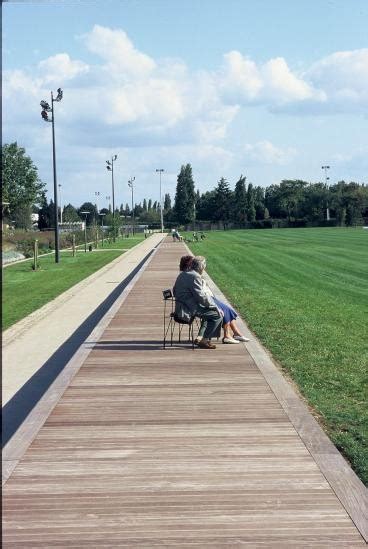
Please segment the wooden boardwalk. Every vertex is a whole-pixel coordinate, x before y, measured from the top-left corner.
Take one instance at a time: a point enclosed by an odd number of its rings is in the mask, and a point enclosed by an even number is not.
[[[178,547],[215,548],[246,545],[258,548],[297,547],[364,547],[365,542],[323,475],[244,345],[218,345],[216,350],[193,350],[186,344],[162,350],[163,310],[161,290],[172,286],[176,276],[179,257],[185,253],[184,245],[166,240],[160,247],[76,375],[3,488],[3,544],[7,548],[106,547]]]

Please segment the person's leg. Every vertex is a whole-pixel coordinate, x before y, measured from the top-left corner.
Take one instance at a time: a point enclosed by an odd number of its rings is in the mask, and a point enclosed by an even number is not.
[[[223,324],[224,338],[230,338],[232,337],[232,333],[230,327],[231,325],[232,324],[228,322]]]
[[[206,320],[206,326],[203,335],[203,339],[211,339],[216,333],[218,327],[222,322],[222,317],[217,310],[209,310],[202,314],[202,319]]]
[[[231,329],[233,333],[233,339],[240,341],[246,342],[250,341],[249,338],[246,337],[241,334],[236,324],[236,322],[234,319],[230,324]]]
[[[241,336],[242,335],[239,330],[236,324],[236,321],[234,320],[232,320],[229,325],[230,325],[231,329],[233,333],[233,335]],[[230,333],[230,330],[229,331]]]

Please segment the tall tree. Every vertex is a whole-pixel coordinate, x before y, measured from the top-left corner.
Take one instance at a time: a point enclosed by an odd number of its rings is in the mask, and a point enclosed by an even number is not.
[[[255,194],[252,183],[249,183],[247,191],[247,214],[248,220],[253,223],[256,219],[255,198]]]
[[[16,226],[25,225],[29,215],[29,225],[31,222],[30,215],[34,204],[41,205],[45,190],[45,185],[39,178],[37,169],[30,157],[25,154],[25,148],[19,147],[16,142],[9,144],[2,145],[2,196],[3,202],[9,202],[8,208],[11,213],[12,218],[16,221]]]
[[[222,177],[218,183],[217,187],[215,188],[214,205],[214,220],[222,221],[225,230],[228,224],[231,214],[232,192],[230,189],[229,185],[225,178]]]
[[[195,196],[194,183],[192,173],[192,168],[190,164],[182,165],[180,172],[177,178],[177,183],[174,208],[175,217],[180,224],[187,224],[193,221],[194,217],[194,206]]]
[[[97,219],[98,215],[97,207],[90,202],[86,202],[82,204],[78,210],[78,214],[83,221],[84,221],[85,217],[86,217],[87,226],[89,226],[97,223]],[[87,215],[87,217],[83,214],[80,212],[85,211],[91,212]]]
[[[64,207],[63,212],[63,221],[66,222],[76,222],[81,221],[81,217],[79,216],[77,211],[75,207],[71,204],[69,203]]]
[[[234,193],[234,200],[232,210],[234,221],[240,225],[244,225],[247,219],[247,205],[246,182],[246,176],[241,175],[239,179],[236,183]]]
[[[143,210],[146,212],[148,209],[147,205],[147,201],[144,197],[143,204]]]
[[[167,213],[171,208],[171,198],[169,193],[167,193],[165,194],[164,203],[164,209]]]

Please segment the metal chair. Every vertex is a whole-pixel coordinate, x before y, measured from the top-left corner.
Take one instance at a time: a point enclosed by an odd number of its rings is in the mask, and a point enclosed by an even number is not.
[[[188,335],[188,339],[192,345],[192,349],[196,348],[195,347],[194,342],[194,321],[196,321],[197,328],[199,329],[198,321],[197,321],[196,317],[192,317],[190,321],[184,321],[176,316],[175,311],[175,298],[172,293],[171,289],[163,290],[164,308],[164,327],[163,348],[166,348],[167,337],[170,329],[170,345],[173,346],[173,341],[175,326],[177,323],[179,328],[178,339],[179,343],[181,343],[181,336],[182,330],[184,325],[187,325],[189,330]],[[167,316],[169,320],[167,323]]]

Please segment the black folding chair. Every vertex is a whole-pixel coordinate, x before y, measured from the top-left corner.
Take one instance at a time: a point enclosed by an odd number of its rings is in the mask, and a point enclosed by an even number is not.
[[[199,330],[199,326],[196,317],[192,317],[189,321],[185,321],[181,319],[179,319],[175,313],[175,298],[172,293],[170,289],[163,291],[164,307],[164,329],[163,346],[165,350],[166,344],[168,337],[167,337],[170,332],[170,345],[173,345],[174,332],[175,328],[175,324],[178,324],[178,340],[181,344],[181,335],[184,325],[187,325],[189,330],[188,335],[188,340],[191,341],[192,349],[195,347],[194,342],[194,321],[196,321],[196,325]]]

